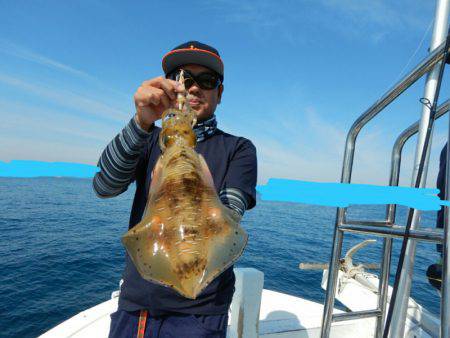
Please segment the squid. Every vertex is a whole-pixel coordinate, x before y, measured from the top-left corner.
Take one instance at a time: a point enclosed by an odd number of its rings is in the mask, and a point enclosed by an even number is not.
[[[222,204],[215,189],[212,176],[203,157],[195,151],[196,137],[192,127],[196,122],[195,111],[190,109],[185,93],[177,96],[178,107],[166,110],[162,115],[162,127],[159,138],[159,144],[162,154],[155,165],[146,206],[142,219],[122,237],[122,242],[140,275],[145,279],[172,288],[186,298],[196,299],[211,281],[237,261],[242,254],[247,243],[248,235],[239,224],[240,217],[236,213]]]

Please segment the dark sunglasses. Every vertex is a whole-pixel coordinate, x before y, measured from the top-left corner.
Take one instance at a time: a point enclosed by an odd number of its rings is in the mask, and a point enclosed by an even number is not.
[[[189,89],[194,83],[198,85],[201,89],[206,90],[211,90],[217,88],[221,84],[221,80],[219,75],[215,73],[211,72],[203,72],[195,75],[190,72],[184,69],[185,89]],[[179,69],[167,75],[167,78],[173,80],[177,80],[180,73],[181,69]]]

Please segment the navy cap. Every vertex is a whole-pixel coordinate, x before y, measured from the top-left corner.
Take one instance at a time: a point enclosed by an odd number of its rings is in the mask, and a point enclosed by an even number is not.
[[[224,71],[224,66],[219,53],[215,48],[197,41],[189,41],[174,48],[163,57],[162,62],[162,66],[163,70],[166,75],[177,69],[180,66],[188,64],[196,64],[204,66],[214,71],[220,75],[222,81],[223,81]]]

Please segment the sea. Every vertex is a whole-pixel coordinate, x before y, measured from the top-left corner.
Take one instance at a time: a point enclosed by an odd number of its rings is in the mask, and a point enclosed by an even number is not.
[[[74,315],[99,303],[110,299],[112,291],[118,290],[124,263],[125,252],[120,240],[126,231],[135,187],[131,185],[128,191],[114,198],[100,199],[93,192],[91,179],[41,177],[43,178],[0,178],[0,337],[36,337]],[[325,294],[321,287],[322,270],[299,270],[299,263],[326,263],[330,257],[336,208],[292,203],[262,201],[258,198],[257,207],[246,212],[241,224],[249,234],[248,246],[236,266],[257,268],[265,273],[264,287],[322,303]],[[418,243],[412,295],[418,302],[433,313],[439,314],[439,297],[436,291],[429,285],[425,274],[427,267],[437,261],[439,257],[434,243]],[[382,219],[386,207],[378,205],[364,206],[350,206],[349,217],[369,219]],[[377,243],[369,245],[354,256],[356,263],[379,263],[382,242],[379,238]],[[356,244],[368,238],[358,235],[347,234],[344,241],[344,252]],[[423,212],[422,217],[423,225],[434,227],[436,212]],[[395,268],[401,244],[399,240],[394,240],[393,264]],[[397,215],[399,225],[405,223],[406,207],[399,207]]]

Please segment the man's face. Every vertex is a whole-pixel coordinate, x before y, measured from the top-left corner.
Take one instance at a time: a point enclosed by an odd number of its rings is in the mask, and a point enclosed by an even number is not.
[[[196,82],[187,90],[191,97],[189,101],[191,108],[195,111],[197,115],[197,119],[200,121],[204,120],[212,116],[216,109],[216,105],[220,103],[223,90],[223,85],[221,84],[218,88],[207,90],[200,88]],[[185,65],[179,68],[184,69],[195,75],[205,72],[212,72],[211,70],[203,66],[194,64],[188,64],[190,65]]]

